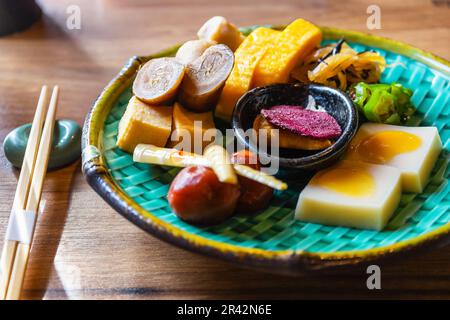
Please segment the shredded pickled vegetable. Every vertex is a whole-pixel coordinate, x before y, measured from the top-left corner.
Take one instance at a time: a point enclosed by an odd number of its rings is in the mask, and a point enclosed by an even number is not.
[[[381,73],[386,66],[385,60],[382,56],[375,52],[367,51],[359,53],[354,50],[342,39],[337,44],[329,45],[320,48],[316,50],[303,61],[292,71],[291,76],[295,79],[303,83],[308,83],[313,82],[340,89],[345,90],[351,85],[359,82],[374,83],[379,81]]]

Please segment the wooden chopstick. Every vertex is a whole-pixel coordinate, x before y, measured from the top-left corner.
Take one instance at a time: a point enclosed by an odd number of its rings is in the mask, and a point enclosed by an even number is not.
[[[53,135],[54,123],[56,112],[59,89],[56,85],[53,90],[49,108],[47,114],[35,164],[26,204],[25,211],[32,212],[37,215],[41,196],[43,183],[47,168],[52,139]],[[18,299],[20,295],[30,250],[31,242],[29,243],[19,243],[16,250],[14,262],[11,273],[6,299]]]
[[[28,195],[25,211],[32,211],[36,215],[37,215],[42,192],[43,183],[47,169],[48,161],[51,148],[59,91],[59,87],[55,86],[53,89],[52,95],[44,126],[32,177],[32,179]],[[6,299],[11,300],[16,300],[20,298],[20,293],[22,286],[28,261],[29,254],[31,246],[31,242],[27,244],[23,243],[19,243],[16,251],[14,263],[11,273]],[[32,234],[31,239],[34,238]],[[34,224],[33,229],[33,234],[34,232]]]
[[[48,104],[48,90],[47,86],[43,86],[41,90],[36,110],[30,131],[29,137],[25,152],[22,166],[19,177],[15,195],[13,203],[12,210],[21,210],[25,209],[26,202],[31,180],[33,170],[40,140],[46,112]],[[0,261],[0,300],[5,299],[12,267],[17,246],[17,241],[9,240],[5,239],[5,240]]]
[[[29,242],[25,243],[22,242],[16,243],[17,248],[14,255],[9,281],[6,293],[6,299],[19,299],[27,265],[32,240],[34,232],[36,217],[39,208],[39,204],[41,197],[43,184],[47,168],[52,141],[59,91],[58,86],[54,86],[46,118],[45,123],[39,143],[37,154],[31,175],[31,181],[27,196],[25,194],[26,204],[23,208],[28,213],[34,215],[33,223]]]

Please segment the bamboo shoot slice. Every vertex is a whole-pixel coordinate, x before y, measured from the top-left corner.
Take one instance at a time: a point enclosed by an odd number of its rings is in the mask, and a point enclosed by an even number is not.
[[[211,162],[206,157],[196,154],[169,148],[162,148],[146,144],[140,144],[134,149],[133,161],[138,162],[151,164],[181,167],[200,165],[212,167]],[[278,190],[286,190],[288,186],[282,181],[274,177],[244,165],[232,164],[236,174],[250,179]]]
[[[226,183],[237,184],[238,180],[232,164],[230,160],[230,157],[227,151],[222,147],[218,145],[212,145],[205,150],[204,154],[205,158],[210,162],[211,167],[218,177],[219,181]]]
[[[238,175],[245,177],[258,182],[262,184],[266,185],[274,189],[281,190],[286,190],[288,186],[285,182],[279,180],[269,175],[245,165],[235,164],[234,167],[235,170]]]
[[[133,157],[133,161],[153,164],[170,166],[179,167],[183,167],[197,165],[209,166],[209,162],[207,159],[200,155],[179,150],[176,149],[162,148],[147,144],[138,144],[134,150]]]

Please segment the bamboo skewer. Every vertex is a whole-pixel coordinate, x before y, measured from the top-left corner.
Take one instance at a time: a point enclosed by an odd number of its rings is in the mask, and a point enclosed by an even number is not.
[[[30,186],[31,179],[39,144],[45,117],[45,112],[48,105],[48,90],[47,86],[43,86],[41,91],[32,125],[30,131],[29,137],[25,152],[22,166],[19,177],[15,195],[13,203],[12,210],[24,210],[26,204],[28,191]],[[7,240],[5,240],[0,261],[0,300],[3,300],[6,296],[7,289],[9,284],[9,279],[17,246],[17,241]]]
[[[43,183],[47,169],[48,162],[52,141],[59,90],[58,86],[54,86],[48,111],[46,116],[45,123],[40,141],[33,136],[33,140],[30,139],[28,144],[27,149],[31,142],[36,143],[35,148],[39,143],[39,147],[35,158],[34,165],[31,166],[32,170],[27,174],[31,176],[31,183],[29,183],[29,188],[25,194],[20,195],[21,199],[26,200],[26,205],[20,205],[20,210],[26,209],[22,214],[26,213],[33,215],[32,223],[28,242],[20,242],[12,241],[17,248],[14,252],[8,251],[8,257],[4,258],[12,266],[9,281],[4,281],[7,287],[6,294],[6,299],[19,299],[27,265],[30,250],[34,232],[36,217],[42,192]],[[11,254],[13,259],[9,260],[8,258]],[[5,291],[3,287],[0,290]]]

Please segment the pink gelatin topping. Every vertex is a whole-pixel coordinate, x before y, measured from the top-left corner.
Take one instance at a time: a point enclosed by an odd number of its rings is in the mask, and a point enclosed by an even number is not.
[[[261,114],[266,118],[268,122],[275,126],[295,133],[304,136],[321,139],[326,139],[335,138],[341,135],[342,131],[338,123],[332,116],[325,112],[309,110],[299,106],[285,105],[278,105],[270,108],[261,110]]]

